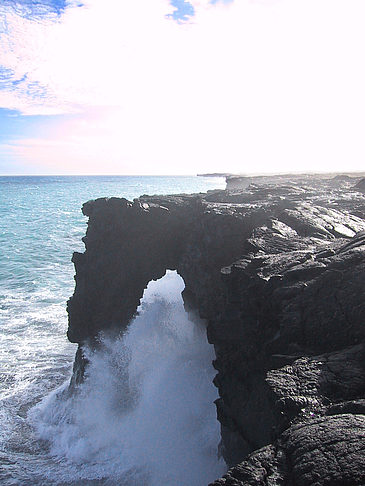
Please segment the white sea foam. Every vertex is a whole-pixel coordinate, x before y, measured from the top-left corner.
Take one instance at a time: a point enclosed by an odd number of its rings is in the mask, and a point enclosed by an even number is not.
[[[86,381],[80,386],[77,394],[69,398],[59,389],[32,410],[30,416],[40,438],[49,441],[51,454],[62,467],[49,469],[48,480],[54,482],[75,482],[85,480],[101,480],[103,484],[194,486],[201,486],[218,477],[225,471],[225,465],[217,456],[217,448],[220,437],[214,404],[217,394],[212,382],[214,371],[211,364],[214,354],[212,347],[207,343],[205,326],[189,320],[183,307],[181,292],[184,286],[182,279],[174,272],[167,272],[165,277],[156,282],[151,282],[146,290],[137,316],[124,335],[115,341],[103,336],[99,351],[84,350],[90,361]]]
[[[224,179],[189,177],[49,177],[36,176],[32,177],[0,177],[0,283],[0,480],[1,486],[67,486],[97,486],[117,483],[116,476],[109,474],[110,480],[81,480],[76,478],[97,476],[96,470],[103,471],[96,461],[94,471],[89,462],[83,466],[71,461],[59,448],[59,456],[47,455],[48,449],[47,444],[35,438],[26,418],[29,409],[70,377],[75,350],[75,345],[68,342],[66,336],[67,325],[66,302],[72,293],[74,269],[70,260],[73,251],[85,251],[81,238],[85,234],[86,220],[80,210],[82,203],[93,198],[108,196],[123,196],[131,200],[141,194],[164,194],[205,191],[209,188],[224,188]],[[63,406],[65,419],[72,423],[71,401],[55,400],[54,393],[50,400],[49,414],[53,409],[55,433],[61,433],[61,415]],[[118,486],[131,483],[125,476]],[[49,417],[44,425],[53,423]],[[82,393],[87,394],[87,387],[83,387]]]

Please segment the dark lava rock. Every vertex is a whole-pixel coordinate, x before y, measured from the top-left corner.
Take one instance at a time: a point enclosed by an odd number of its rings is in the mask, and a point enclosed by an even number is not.
[[[362,178],[354,187],[354,189],[361,192],[365,192],[365,178]]]
[[[350,486],[363,485],[365,477],[365,457],[364,453],[365,429],[365,419],[364,415],[345,414],[311,419],[288,428],[274,446],[268,446],[252,454],[243,462],[229,470],[223,478],[214,482],[209,486],[280,486],[284,485],[307,486]]]
[[[86,252],[74,254],[76,289],[68,304],[70,340],[80,345],[75,362],[73,383],[82,381],[86,364],[81,351],[85,342],[97,346],[97,336],[102,331],[122,333],[134,315],[148,281],[162,277],[167,269],[177,270],[185,282],[184,305],[207,320],[207,337],[215,347],[216,358],[213,364],[217,372],[214,382],[218,389],[217,413],[221,426],[222,443],[220,449],[231,470],[213,485],[282,485],[293,486],[356,485],[365,484],[364,454],[365,404],[365,198],[346,176],[340,178],[299,175],[255,178],[233,189],[192,195],[143,196],[132,202],[119,198],[100,199],[86,203],[82,210],[89,218],[87,234],[84,240]]]

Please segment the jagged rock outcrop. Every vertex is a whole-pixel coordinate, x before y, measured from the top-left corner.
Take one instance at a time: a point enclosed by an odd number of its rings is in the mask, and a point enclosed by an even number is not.
[[[365,178],[362,178],[361,180],[357,182],[357,184],[353,187],[358,191],[364,193],[365,191]]]
[[[86,203],[82,210],[90,219],[85,241],[86,253],[75,253],[76,283],[75,293],[68,303],[69,321],[68,339],[81,344],[94,341],[100,331],[120,332],[128,325],[150,280],[160,278],[167,269],[176,269],[185,281],[184,302],[208,321],[207,338],[215,346],[216,358],[213,364],[217,371],[214,382],[218,389],[217,412],[222,432],[222,452],[231,470],[214,485],[365,485],[365,462],[363,458],[365,426],[365,200],[363,194],[354,188],[354,179],[343,178],[298,176],[291,178],[282,176],[277,179],[267,178],[242,189],[211,191],[207,194],[168,196],[143,196],[133,202],[118,198],[102,199]],[[82,379],[84,363],[80,350],[75,363],[74,380]]]
[[[266,485],[275,486],[289,485],[302,486],[320,485],[333,486],[352,486],[364,484],[365,458],[363,453],[365,434],[365,415],[342,414],[326,417],[321,417],[308,420],[304,423],[293,425],[284,432],[274,445],[269,445],[252,454],[244,461],[233,468],[222,478],[211,484],[215,486],[262,486]]]

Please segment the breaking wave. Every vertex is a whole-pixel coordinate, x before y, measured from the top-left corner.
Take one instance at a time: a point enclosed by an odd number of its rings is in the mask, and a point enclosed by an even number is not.
[[[211,363],[214,358],[214,349],[207,343],[205,324],[190,320],[184,309],[181,294],[184,287],[183,279],[175,272],[168,271],[165,277],[148,285],[137,314],[124,336],[112,339],[106,335],[100,338],[100,348],[95,351],[85,348],[84,353],[90,362],[85,381],[72,396],[67,395],[67,384],[57,390],[30,411],[29,416],[39,438],[49,443],[49,453],[59,467],[51,467],[47,473],[49,484],[80,484],[154,486],[163,484],[169,486],[202,486],[222,475],[226,468],[223,460],[218,458],[217,452],[220,436],[214,403],[218,394],[212,382],[215,373]]]

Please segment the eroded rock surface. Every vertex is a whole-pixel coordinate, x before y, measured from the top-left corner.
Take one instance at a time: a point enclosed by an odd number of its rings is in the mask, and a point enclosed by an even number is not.
[[[242,188],[235,180],[234,189],[193,195],[165,196],[143,196],[132,202],[119,198],[100,199],[86,203],[82,210],[90,219],[85,241],[86,253],[75,253],[76,283],[75,293],[68,303],[70,340],[77,343],[94,342],[100,331],[122,332],[134,315],[145,288],[150,280],[160,278],[167,269],[176,269],[185,281],[184,300],[187,309],[193,309],[206,319],[208,340],[215,346],[216,358],[213,364],[217,371],[214,382],[218,389],[217,412],[222,432],[221,451],[231,470],[213,485],[286,485],[290,486],[353,485],[365,484],[364,438],[365,428],[365,198],[359,186],[360,178],[343,175],[334,177],[286,176],[245,180]],[[79,351],[75,364],[74,380],[81,379],[85,363]]]
[[[365,415],[344,414],[327,417],[322,417],[290,426],[273,445],[267,446],[249,456],[246,460],[234,467],[222,478],[211,484],[215,486],[236,486],[245,485],[280,486],[284,485],[307,486],[323,485],[330,486],[352,486],[364,484],[365,459],[364,451],[365,431]]]

